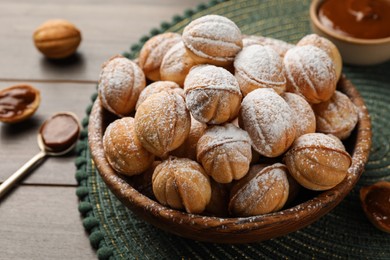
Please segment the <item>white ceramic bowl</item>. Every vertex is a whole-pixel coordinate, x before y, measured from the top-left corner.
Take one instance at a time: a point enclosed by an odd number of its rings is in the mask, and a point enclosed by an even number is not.
[[[338,47],[344,63],[358,65],[372,65],[382,63],[390,60],[390,37],[378,39],[360,39],[341,35],[334,32],[325,27],[318,19],[318,9],[322,2],[327,0],[313,0],[310,7],[310,17],[312,30],[319,35],[327,38],[333,42]]]

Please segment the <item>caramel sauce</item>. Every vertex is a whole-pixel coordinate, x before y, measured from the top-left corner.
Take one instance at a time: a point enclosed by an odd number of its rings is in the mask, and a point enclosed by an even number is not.
[[[341,35],[357,38],[366,39],[377,39],[390,37],[390,0],[325,0],[319,8],[318,15],[320,22],[326,27]]]
[[[0,117],[5,118],[11,118],[18,115],[22,114],[27,107],[34,102],[36,96],[35,92],[30,89],[29,87],[25,86],[22,86],[13,88],[7,90],[0,94]]]
[[[45,147],[54,152],[59,152],[64,151],[72,146],[77,140],[79,135],[80,129],[79,124],[76,118],[69,114],[64,113],[60,113],[55,115],[51,118],[46,121],[41,127],[40,132]]]
[[[385,226],[390,227],[390,187],[373,187],[366,196],[365,201],[367,209],[367,210],[373,217],[376,221],[380,222],[385,225]]]

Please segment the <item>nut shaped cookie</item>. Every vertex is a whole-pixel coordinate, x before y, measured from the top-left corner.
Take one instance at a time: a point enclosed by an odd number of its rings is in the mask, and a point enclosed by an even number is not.
[[[334,94],[328,101],[318,104],[313,105],[313,109],[316,117],[317,125],[317,132],[328,134],[332,134],[342,140],[347,138],[355,127],[358,121],[358,113],[357,109],[350,99],[344,94],[336,90]]]
[[[33,37],[34,43],[38,50],[47,57],[51,59],[61,59],[66,58],[70,56],[75,53],[81,41],[81,33],[79,29],[73,24],[67,20],[59,19],[53,19],[47,21],[38,27],[34,32]]]
[[[242,97],[238,83],[235,77],[230,72],[223,68],[212,65],[197,65],[190,70],[190,72],[186,78],[184,85],[186,104],[192,115],[198,121],[209,124],[221,124],[234,119],[238,114]]]
[[[141,92],[145,87],[145,77],[142,71],[133,61],[121,56],[115,56],[103,64],[99,79],[98,88],[98,93],[103,107],[109,111],[121,117],[130,115],[134,111],[136,103]]]
[[[214,126],[206,130],[202,137],[199,140],[197,146],[197,159],[203,166],[207,174],[211,176],[216,182],[223,183],[228,183],[240,179],[247,174],[252,157],[251,148],[251,142],[247,132],[231,124],[226,124],[222,126]]]
[[[185,78],[189,72],[192,67],[196,64],[190,56],[186,50],[182,41],[180,41],[168,50],[168,51],[164,56],[161,64],[160,69],[161,80],[173,81],[182,86],[184,85]]]
[[[304,96],[307,101],[312,104],[320,103],[329,100],[335,91],[337,80],[335,66],[332,60],[326,52],[321,49],[311,45],[306,45],[304,46],[297,46],[287,51],[283,60],[287,82],[287,91],[296,93]]]
[[[278,53],[281,58],[283,58],[286,52],[290,49],[296,46],[294,45],[281,40],[268,37],[261,36],[255,35],[244,35],[242,41],[243,39],[243,44],[244,48],[248,46],[255,45],[255,44],[264,46],[268,46],[270,47]]]
[[[160,92],[149,97],[140,105],[135,115],[135,128],[137,136],[144,147],[150,152],[161,158],[166,158],[169,152],[179,147],[185,140],[189,134],[191,122],[190,114],[185,105],[183,97],[176,93],[172,92]]]
[[[317,47],[325,51],[330,57],[335,65],[336,75],[337,80],[340,78],[342,69],[342,58],[340,53],[337,47],[329,40],[316,34],[309,34],[302,38],[297,44],[297,46],[312,45]]]
[[[211,196],[211,189],[209,177],[205,173],[202,167],[196,162],[186,158],[170,157],[157,166],[152,177],[152,185],[154,194],[156,198],[161,204],[169,206],[175,209],[183,209],[189,213],[199,213],[203,212],[210,200]]]
[[[160,67],[164,56],[169,49],[177,43],[181,41],[181,37],[179,33],[167,32],[154,36],[147,41],[145,43],[140,51],[138,62],[139,66],[143,71],[148,79],[155,81],[161,80],[160,71]]]
[[[320,133],[310,133],[301,136],[296,140],[291,148],[285,155],[284,160],[288,168],[290,173],[298,183],[308,189],[321,191],[330,189],[338,184],[347,176],[348,170],[352,162],[350,155],[346,152],[344,147],[340,140],[333,136]]]
[[[295,126],[295,121],[292,110],[282,97],[277,94],[273,89],[267,88],[260,88],[249,93],[242,101],[239,117],[240,126],[247,131],[252,141],[252,145],[255,150],[262,155],[268,157],[276,157],[284,153],[294,141],[296,133]]]
[[[182,158],[188,158],[192,160],[196,160],[196,150],[197,144],[199,140],[206,130],[207,129],[207,125],[196,120],[192,117],[191,118],[191,124],[190,131],[188,136],[182,145],[170,153],[171,155]]]
[[[284,93],[286,86],[286,80],[284,74],[282,60],[276,51],[274,51],[271,47],[258,45],[250,45],[252,46],[245,47],[236,57],[234,62],[235,74],[242,93],[245,97],[250,92],[258,88],[272,88],[279,94]]]
[[[157,81],[150,84],[144,88],[140,94],[136,104],[136,110],[137,110],[141,103],[145,101],[148,97],[154,94],[159,93],[163,91],[172,91],[184,97],[184,91],[177,83],[170,81]]]
[[[309,103],[301,96],[297,94],[293,93],[286,92],[281,95],[287,103],[293,112],[293,115],[295,120],[296,138],[304,134],[308,133],[312,133],[316,132],[316,118],[313,110]]]
[[[185,47],[192,58],[197,64],[204,64],[204,63],[222,66],[228,65],[232,63],[236,55],[242,48],[241,31],[233,21],[225,17],[217,15],[206,15],[193,21],[185,27],[182,36]]]
[[[154,155],[150,153],[144,148],[142,146],[135,133],[134,119],[130,117],[126,117],[124,118],[118,119],[111,123],[110,124],[105,131],[103,138],[103,148],[107,159],[112,168],[118,172],[125,175],[130,176],[139,174],[147,170],[152,164],[154,160]]]
[[[240,180],[232,187],[231,194],[231,198],[229,204],[229,212],[233,215],[243,217],[265,214],[280,210],[285,204],[288,198],[289,190],[289,185],[287,177],[287,169],[285,165],[278,163],[263,168],[261,167],[257,167],[249,172],[247,176]]]

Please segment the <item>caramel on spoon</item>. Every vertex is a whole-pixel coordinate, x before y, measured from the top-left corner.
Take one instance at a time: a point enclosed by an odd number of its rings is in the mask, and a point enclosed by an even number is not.
[[[40,152],[32,158],[0,185],[0,198],[4,196],[20,179],[28,173],[30,169],[47,156],[61,156],[71,151],[75,146],[79,137],[80,131],[80,125],[78,119],[73,113],[63,112],[54,115],[43,123],[37,136]]]

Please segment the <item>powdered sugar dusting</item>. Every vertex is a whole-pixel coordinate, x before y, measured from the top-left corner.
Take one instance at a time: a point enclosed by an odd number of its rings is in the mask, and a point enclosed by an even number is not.
[[[282,94],[282,96],[292,110],[295,121],[296,134],[296,138],[304,134],[309,133],[314,133],[316,130],[316,118],[312,108],[308,102],[304,98],[296,94],[287,92]]]
[[[252,140],[254,149],[263,155],[270,156],[274,151],[274,146],[278,144],[280,140],[286,138],[286,135],[291,135],[295,136],[294,122],[293,115],[289,106],[274,90],[265,88],[263,89],[257,89],[249,93],[243,100],[241,108],[241,115],[244,125],[244,129],[246,129]],[[294,129],[293,133],[290,132]]]
[[[337,138],[336,137],[320,133],[311,133],[300,136],[294,143],[293,148],[294,149],[300,148],[315,147],[325,147],[336,150],[341,150],[345,151],[345,148],[341,141]]]
[[[186,105],[195,119],[203,123],[218,124],[223,123],[236,117],[239,110],[241,98],[241,93],[237,81],[233,75],[225,69],[211,65],[199,65],[192,68],[184,83],[184,89],[186,97]]]
[[[235,193],[234,197],[234,207],[243,210],[248,214],[255,213],[258,209],[255,208],[261,208],[265,205],[260,206],[260,204],[265,203],[271,199],[271,201],[280,201],[288,192],[288,182],[285,170],[285,166],[279,163],[266,167],[262,170],[239,190]],[[269,211],[275,210],[274,208],[270,208]]]
[[[147,72],[152,71],[159,68],[161,64],[163,58],[166,52],[174,45],[181,40],[180,34],[169,32],[160,34],[153,37],[146,42],[140,52],[139,63],[141,68]]]
[[[268,37],[266,37],[255,35],[245,35],[243,38],[243,45],[244,47],[256,44],[259,44],[265,46],[269,46],[279,54],[279,56],[283,58],[286,52],[290,49],[294,47],[295,45],[286,42],[281,40]]]
[[[184,97],[184,92],[182,88],[176,83],[171,81],[156,81],[147,86],[140,94],[136,105],[137,110],[141,103],[145,101],[148,97],[154,94],[159,93],[163,91],[172,91]]]
[[[310,103],[317,103],[328,100],[335,90],[337,81],[335,68],[334,64],[326,52],[314,46],[308,45],[306,46],[300,46],[290,49],[286,54],[283,60],[286,74],[295,91],[303,95]]]
[[[190,128],[190,116],[185,104],[184,99],[178,94],[170,92],[160,92],[162,93],[155,94],[146,99],[139,107],[135,116],[136,124],[136,129],[137,135],[144,146],[151,152],[159,156],[165,156],[167,152],[174,150],[183,143],[189,132]]]
[[[127,175],[131,175],[141,173],[149,167],[153,161],[153,156],[142,147],[135,134],[134,123],[134,119],[130,117],[124,117],[126,118],[119,119],[111,123],[107,128],[103,137],[103,146],[107,160],[114,169],[119,172]]]
[[[234,65],[236,71],[240,71],[244,73],[248,77],[253,80],[265,87],[281,87],[285,86],[286,82],[283,71],[283,66],[282,61],[278,54],[274,50],[269,47],[265,47],[260,45],[251,45],[253,46],[246,47],[238,54],[235,60]]]
[[[145,77],[141,69],[134,63],[130,60],[126,58],[118,56],[110,60],[104,65],[100,74],[98,88],[99,96],[102,102],[102,105],[112,113],[123,116],[132,112],[135,106],[135,103],[140,93],[145,88]]]
[[[206,130],[202,137],[201,136],[202,141],[198,141],[201,143],[205,142],[209,148],[232,142],[244,142],[250,144],[250,138],[247,132],[237,127],[230,123],[229,123],[222,126],[214,126]]]
[[[235,23],[228,19],[228,18],[216,15],[207,15],[193,21],[188,25],[185,28],[183,32],[183,41],[186,47],[198,56],[201,57],[223,61],[228,60],[233,60],[235,55],[241,50],[242,46],[241,34],[240,30]]]
[[[197,65],[191,69],[189,74],[188,74],[184,84],[184,90],[187,94],[191,89],[202,88],[213,89],[217,90],[219,89],[224,90],[241,95],[240,89],[237,81],[233,75],[230,72],[223,68],[212,65]]]
[[[329,101],[318,104],[312,106],[316,114],[317,126],[317,131],[323,133],[333,134],[339,138],[344,139],[348,137],[356,125],[358,121],[358,114],[357,110],[355,106],[349,98],[344,94],[336,90],[334,94]]]

